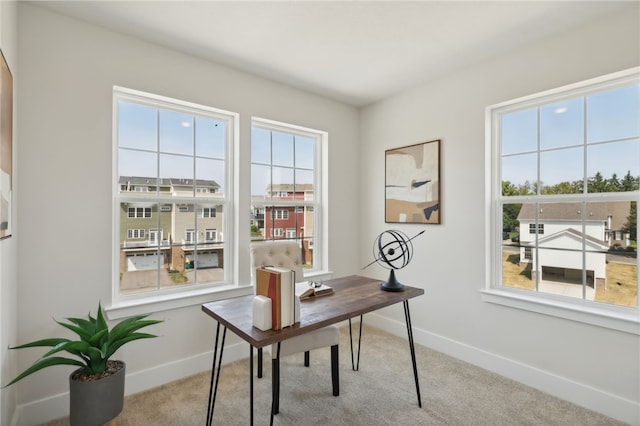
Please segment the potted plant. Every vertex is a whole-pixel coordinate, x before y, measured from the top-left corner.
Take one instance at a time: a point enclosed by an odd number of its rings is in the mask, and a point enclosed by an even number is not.
[[[78,318],[66,318],[67,322],[54,321],[78,335],[77,341],[64,338],[48,338],[9,348],[16,349],[35,347],[48,347],[52,348],[4,387],[9,386],[42,369],[56,365],[72,365],[81,367],[73,372],[69,377],[70,393],[70,421],[72,425],[101,425],[116,417],[122,411],[124,396],[125,362],[117,360],[110,360],[111,356],[123,345],[135,340],[156,337],[152,334],[138,332],[141,328],[162,322],[161,320],[152,320],[144,319],[149,315],[139,315],[124,319],[110,329],[100,303],[96,317],[88,315],[88,319]],[[61,352],[66,352],[77,358],[52,356]]]

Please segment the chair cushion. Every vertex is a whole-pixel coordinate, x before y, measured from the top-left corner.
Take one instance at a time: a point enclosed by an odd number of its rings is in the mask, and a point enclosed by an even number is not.
[[[298,336],[282,341],[280,352],[280,357],[330,346],[337,345],[339,342],[339,331],[337,326],[329,326]],[[271,350],[272,358],[275,358],[277,354],[277,344],[273,344]]]

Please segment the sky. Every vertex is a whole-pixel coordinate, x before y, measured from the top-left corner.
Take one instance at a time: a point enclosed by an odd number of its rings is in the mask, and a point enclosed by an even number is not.
[[[221,187],[221,193],[225,190],[226,171],[224,162],[227,132],[226,123],[220,119],[166,110],[119,100],[118,109],[119,176],[143,176],[167,178],[181,178],[215,180]],[[251,187],[252,195],[265,195],[268,184],[289,183],[306,184],[313,183],[315,158],[314,138],[272,131],[260,128],[253,128],[251,137],[252,151],[252,174]]]
[[[120,101],[118,126],[119,160],[118,166],[120,176],[143,176],[167,178],[180,178],[214,180],[221,186],[221,191],[224,191],[226,174],[224,167],[226,125],[224,121],[214,118],[157,109],[152,107]],[[160,155],[156,155],[159,149]]]
[[[640,176],[640,84],[598,93],[585,97],[574,98],[539,108],[533,108],[502,115],[502,181],[509,181],[517,186],[527,181],[533,184],[537,179],[537,144],[540,143],[540,179],[544,185],[552,185],[565,181],[572,182],[583,178],[586,170],[587,177],[593,177],[598,171],[607,179],[615,173],[620,180],[630,171],[633,176]]]

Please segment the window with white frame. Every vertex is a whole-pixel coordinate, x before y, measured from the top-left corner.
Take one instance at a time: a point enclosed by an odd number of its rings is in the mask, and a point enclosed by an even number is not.
[[[285,209],[273,209],[272,212],[272,219],[276,219],[285,220],[289,218],[289,211]]]
[[[144,239],[145,237],[145,230],[143,229],[128,229],[128,238],[131,239]]]
[[[203,207],[200,214],[200,217],[207,218],[212,218],[216,217],[216,208],[212,207]]]
[[[151,208],[133,207],[129,207],[127,211],[128,211],[128,217],[131,218],[151,218]]]
[[[216,229],[206,229],[205,232],[205,240],[208,242],[215,242],[217,237],[217,233]]]
[[[231,256],[222,255],[230,246],[224,239],[225,231],[233,228],[233,218],[225,214],[233,201],[232,159],[236,114],[200,105],[114,86],[114,213],[115,217],[114,276],[114,301],[125,299],[153,297],[162,294],[182,293],[232,282]],[[146,241],[139,241],[145,235],[138,230],[142,224],[148,231]],[[207,266],[209,270],[200,272],[199,265]],[[206,244],[207,252],[202,251],[200,244]],[[214,273],[209,268],[216,265]]]
[[[493,289],[522,300],[522,295],[538,303],[562,302],[584,310],[638,314],[637,206],[640,176],[640,69],[633,69],[493,106],[487,109],[487,124],[490,128],[491,160],[491,203],[489,235],[491,268],[487,294]],[[612,246],[603,236],[629,234],[628,244]]]
[[[317,249],[323,235],[321,218],[322,210],[322,155],[327,136],[326,132],[255,118],[252,121],[251,148],[251,193],[252,211],[257,212],[264,211],[264,215],[254,215],[251,222],[259,228],[257,234],[269,239],[290,239],[298,242],[304,254],[306,270],[319,270],[323,265],[322,253]]]

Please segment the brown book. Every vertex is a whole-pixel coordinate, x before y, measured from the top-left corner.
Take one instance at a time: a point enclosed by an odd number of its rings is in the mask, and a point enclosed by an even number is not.
[[[295,322],[295,300],[294,277],[294,272],[288,269],[273,267],[265,267],[256,269],[256,294],[265,296],[271,299],[272,303],[272,329],[276,330],[293,325]]]
[[[321,283],[314,283],[305,281],[303,282],[296,283],[296,294],[301,300],[305,300],[314,297],[318,297],[326,295],[334,294],[333,288],[325,284]]]

